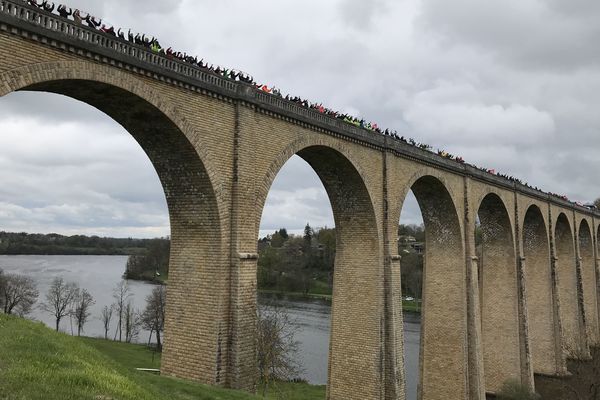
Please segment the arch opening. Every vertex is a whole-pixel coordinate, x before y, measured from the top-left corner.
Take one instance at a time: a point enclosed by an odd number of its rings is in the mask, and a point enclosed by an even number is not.
[[[479,225],[476,229],[476,247],[478,260],[480,287],[480,301],[485,383],[485,390],[489,393],[496,393],[507,380],[521,380],[521,360],[519,315],[517,269],[512,226],[506,206],[497,194],[488,194],[481,202],[478,212]]]
[[[528,208],[523,221],[523,252],[525,259],[525,272],[526,276],[529,337],[530,338],[533,368],[535,373],[548,374],[555,373],[557,364],[556,355],[556,342],[555,321],[553,309],[553,294],[550,264],[550,254],[548,233],[543,215],[539,207],[533,205]]]
[[[419,345],[418,386],[416,392],[416,399],[441,398],[459,398],[466,395],[466,387],[462,385],[464,381],[466,353],[456,349],[464,349],[466,333],[466,317],[465,266],[463,238],[457,211],[451,195],[442,181],[432,176],[423,176],[416,180],[411,188],[423,221],[424,231],[424,243],[422,247],[422,283],[403,282],[404,291],[410,286],[415,295],[421,285],[421,325]],[[408,256],[399,248],[402,258],[400,262],[401,270]],[[405,347],[409,348],[408,340],[409,330],[405,336]],[[409,370],[406,375],[412,375]],[[417,270],[417,282],[419,277]],[[406,368],[412,367],[407,364]]]
[[[191,321],[197,316],[189,314],[185,305],[193,302],[199,305],[210,304],[209,299],[223,296],[218,292],[226,287],[215,271],[226,266],[222,255],[220,231],[220,218],[215,193],[205,165],[189,138],[192,132],[185,132],[174,115],[174,111],[164,109],[150,89],[142,85],[134,86],[130,80],[126,89],[113,82],[107,83],[107,77],[99,73],[97,79],[47,78],[52,75],[71,74],[68,70],[58,68],[44,73],[28,75],[22,82],[28,82],[17,91],[30,92],[46,92],[69,97],[98,109],[123,127],[143,149],[159,177],[167,204],[171,235],[170,268],[162,369],[165,373],[200,380],[206,383],[220,383],[219,374],[215,365],[215,358],[223,358],[222,364],[226,365],[227,349],[217,356],[215,352],[220,331],[226,332],[227,327],[219,316],[226,304],[221,304],[217,307],[206,307],[201,322],[180,324],[176,321]],[[189,354],[184,358],[177,356],[176,352]]]
[[[595,260],[592,235],[588,222],[584,219],[580,223],[578,235],[581,265],[581,275],[583,294],[583,300],[586,332],[589,345],[597,345],[599,341],[598,306],[597,288]]]
[[[327,371],[327,393],[333,398],[346,398],[353,397],[374,398],[379,395],[380,367],[382,361],[379,352],[381,340],[380,327],[381,299],[375,295],[374,301],[365,301],[376,294],[381,286],[380,236],[372,200],[362,176],[349,158],[340,151],[324,145],[310,145],[297,151],[296,155],[306,162],[317,176],[328,197],[334,220],[334,231],[325,233],[335,235],[334,244],[312,241],[313,245],[333,246],[335,252],[331,282],[332,288],[331,313],[329,327],[329,349]],[[354,386],[351,393],[346,382],[362,382]],[[264,210],[265,199],[259,199],[259,210]],[[361,387],[362,393],[356,394],[356,387]],[[304,215],[300,218],[310,219],[311,215]],[[323,257],[327,250],[323,247]]]
[[[565,345],[566,355],[573,356],[580,354],[583,350],[583,344],[581,340],[581,319],[579,303],[577,272],[574,237],[569,220],[564,213],[560,213],[556,222],[554,240],[555,240],[556,258],[555,264],[559,284],[558,287],[558,295],[560,303],[560,311],[561,323]]]

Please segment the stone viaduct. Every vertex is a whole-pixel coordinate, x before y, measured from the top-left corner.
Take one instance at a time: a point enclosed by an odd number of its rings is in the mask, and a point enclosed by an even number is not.
[[[513,378],[533,387],[533,374],[564,375],[567,356],[589,357],[589,347],[599,343],[598,280],[598,242],[600,214],[522,185],[383,136],[353,126],[250,87],[161,56],[135,45],[28,6],[23,2],[0,0],[0,97],[19,90],[52,92],[78,99],[106,113],[125,128],[144,149],[160,177],[169,208],[172,244],[162,373],[214,385],[251,390],[255,388],[255,345],[257,242],[260,219],[269,188],[281,167],[295,153],[308,162],[320,177],[333,207],[337,236],[331,332],[328,399],[404,399],[403,342],[400,278],[401,260],[397,248],[397,226],[403,201],[409,190],[415,193],[426,225],[426,244],[419,394],[422,399],[485,399],[485,393],[494,393],[506,379]],[[477,260],[474,237],[476,220],[480,221],[483,237],[483,258]]]

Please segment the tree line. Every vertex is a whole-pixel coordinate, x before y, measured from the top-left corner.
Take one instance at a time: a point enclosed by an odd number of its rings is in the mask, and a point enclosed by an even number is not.
[[[0,236],[0,254],[7,255],[131,255],[144,254],[153,247],[170,243],[168,238],[145,239],[123,238],[115,238],[79,235],[66,236],[53,233],[46,234],[13,233],[1,231]]]
[[[331,294],[333,286],[333,273],[336,250],[336,237],[335,228],[312,228],[308,223],[304,229],[303,235],[290,235],[284,227],[259,240],[258,247],[259,251],[258,268],[258,288],[280,292],[293,292],[307,294]],[[425,244],[425,233],[423,225],[398,225],[398,250],[402,257],[402,285],[403,293],[421,299],[423,260],[423,252]],[[401,239],[412,237],[420,246],[417,251],[408,241]]]
[[[146,281],[161,282],[165,281],[168,276],[168,270],[170,254],[170,241],[167,239],[157,239],[149,241],[147,248],[142,253],[138,254],[130,255],[127,261],[124,275],[124,279],[142,280]]]
[[[313,228],[307,224],[302,235],[290,235],[284,227],[258,241],[259,256],[257,277],[259,289],[280,292],[292,292],[331,295],[333,285],[333,271],[336,249],[335,228]],[[159,282],[163,282],[167,279],[170,253],[170,238],[143,239],[121,238],[105,238],[81,235],[67,236],[55,234],[35,234],[0,232],[0,254],[11,254],[112,255],[129,255],[123,278]],[[403,293],[420,299],[422,276],[423,256],[399,241],[399,251],[402,256],[402,283]],[[424,242],[424,230],[422,225],[399,225],[398,236],[412,236],[419,242]]]
[[[307,222],[302,235],[287,234],[287,228],[281,228],[257,241],[259,254],[257,275],[258,289],[284,293],[293,293],[331,295],[333,286],[333,273],[336,250],[336,237],[335,228],[312,228]],[[165,281],[168,276],[168,270],[170,250],[170,243],[168,239],[149,240],[146,250],[142,254],[129,255],[123,278],[159,282]],[[423,258],[422,251],[418,252],[405,241],[399,240],[397,249],[402,256],[402,285],[403,293],[417,298],[421,297]],[[413,237],[424,249],[425,234],[423,225],[398,225],[398,237]]]
[[[258,269],[258,288],[282,292],[295,292],[307,294],[331,294],[333,282],[333,272],[336,241],[334,228],[321,228],[317,230],[307,224],[302,235],[289,235],[286,229],[282,228],[272,234],[260,239],[258,245],[259,250]]]

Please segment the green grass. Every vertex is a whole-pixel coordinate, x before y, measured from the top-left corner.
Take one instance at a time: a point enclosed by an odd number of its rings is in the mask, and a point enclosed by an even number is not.
[[[414,301],[402,300],[402,304],[403,310],[404,311],[419,313],[421,312],[422,306],[421,302]]]
[[[326,395],[326,386],[319,386],[296,383],[275,383],[270,388],[269,392],[266,397],[266,399],[273,400],[314,400],[325,399]],[[259,388],[257,393],[262,394],[261,388]],[[262,399],[264,398],[260,397],[258,398]]]
[[[42,324],[0,314],[0,400],[69,400],[73,399],[112,400],[147,399],[168,400],[254,400],[262,398],[242,392],[226,390],[138,371],[134,368],[159,368],[161,357],[144,346],[87,338],[77,338],[53,331]],[[301,384],[278,384],[267,398],[272,399],[308,400],[325,398],[325,388]],[[279,394],[286,392],[285,398]]]

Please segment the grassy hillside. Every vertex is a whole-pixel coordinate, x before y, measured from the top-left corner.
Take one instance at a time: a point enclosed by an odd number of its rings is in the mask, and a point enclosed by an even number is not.
[[[79,399],[102,400],[134,400],[156,399],[160,400],[199,399],[255,400],[261,398],[241,392],[219,389],[166,377],[136,371],[135,367],[148,368],[159,368],[161,358],[143,346],[126,344],[87,338],[77,338],[54,332],[44,325],[0,314],[0,399],[13,400],[62,400]],[[324,399],[326,388],[299,384],[280,384],[276,390],[269,394],[268,399],[283,398],[293,400]]]

